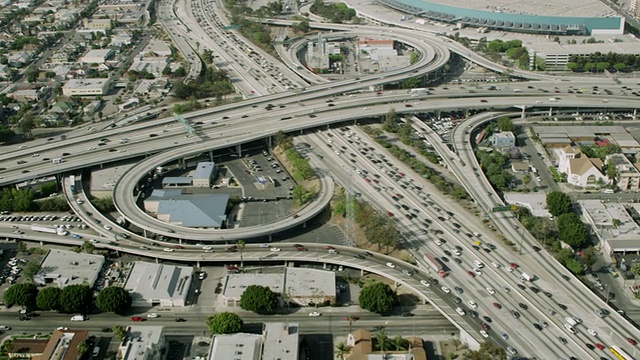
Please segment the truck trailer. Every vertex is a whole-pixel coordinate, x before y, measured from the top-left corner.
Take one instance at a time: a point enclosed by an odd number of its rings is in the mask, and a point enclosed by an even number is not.
[[[443,267],[441,263],[436,257],[429,253],[423,253],[423,257],[425,261],[433,270],[437,272],[440,277],[444,277],[447,275],[446,274]]]

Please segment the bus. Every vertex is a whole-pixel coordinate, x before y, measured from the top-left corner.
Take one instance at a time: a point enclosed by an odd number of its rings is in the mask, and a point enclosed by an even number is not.
[[[70,178],[70,190],[72,194],[75,194],[76,192],[76,186],[75,175],[71,175]]]
[[[635,360],[634,358],[629,355],[620,348],[616,346],[612,346],[610,349],[610,351],[614,356],[615,357],[620,360]]]

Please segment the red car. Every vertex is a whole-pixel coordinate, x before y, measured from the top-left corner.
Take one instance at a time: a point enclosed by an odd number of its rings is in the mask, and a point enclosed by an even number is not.
[[[502,308],[502,305],[496,302],[494,302],[493,305],[495,308],[500,309]]]
[[[603,350],[604,348],[604,346],[603,345],[599,343],[595,343],[595,347],[600,350]]]
[[[637,343],[634,339],[628,338],[626,340],[629,344],[634,346],[638,344]]]
[[[394,195],[400,199],[404,198],[404,196],[398,193],[399,194],[396,194]]]
[[[471,271],[467,271],[467,273],[470,277],[474,278],[472,277],[475,277],[475,274]]]
[[[370,183],[370,179],[366,178],[364,178],[364,180],[366,183]]]
[[[131,321],[136,322],[142,322],[144,319],[142,317],[138,316],[133,316],[132,318],[131,316]]]
[[[184,249],[184,247],[180,245],[175,245],[171,247],[174,249]]]
[[[513,262],[512,262],[509,264],[511,268],[515,269],[518,268],[518,264]]]
[[[331,250],[335,248],[331,246],[324,246],[323,248],[327,250]]]
[[[388,211],[386,213],[389,217],[393,217],[394,215],[392,212]]]
[[[227,270],[231,271],[235,271],[238,270],[237,266],[233,265],[229,265],[228,267],[227,265]]]
[[[300,246],[301,247],[296,247],[296,250],[299,251],[306,251],[308,250],[304,247]]]

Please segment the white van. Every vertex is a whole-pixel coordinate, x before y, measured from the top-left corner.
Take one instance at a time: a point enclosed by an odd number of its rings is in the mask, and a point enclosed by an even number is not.
[[[612,189],[607,189],[603,190],[603,193],[608,194],[613,194],[614,192],[614,190]]]
[[[84,315],[75,315],[69,320],[73,321],[77,321],[75,322],[81,321],[85,321],[86,319]]]
[[[92,357],[97,357],[100,353],[100,347],[96,345],[93,349],[92,352]]]

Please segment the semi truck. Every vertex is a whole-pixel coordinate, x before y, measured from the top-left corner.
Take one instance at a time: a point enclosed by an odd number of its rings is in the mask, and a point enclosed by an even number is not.
[[[42,226],[35,225],[31,225],[31,230],[34,231],[47,233],[56,234],[61,236],[65,236],[69,234],[68,233],[65,229],[60,227],[58,228],[53,228]]]
[[[443,267],[441,263],[436,257],[429,253],[423,253],[423,257],[425,261],[433,270],[437,272],[440,277],[445,277],[446,274]]]
[[[521,275],[521,279],[523,279],[525,281],[533,281],[535,277],[535,275],[530,275],[526,273],[523,272]]]

